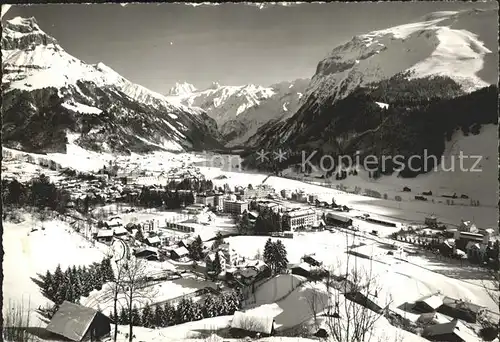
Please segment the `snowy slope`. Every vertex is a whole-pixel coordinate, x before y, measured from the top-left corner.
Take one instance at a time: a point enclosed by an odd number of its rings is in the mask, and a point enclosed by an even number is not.
[[[187,83],[177,84],[170,90],[168,99],[173,102],[205,110],[209,116],[216,121],[220,132],[225,138],[228,147],[244,144],[262,125],[275,120],[283,120],[293,115],[300,105],[303,93],[310,81],[299,79],[291,82],[284,82],[267,87],[257,86],[252,84],[241,86],[222,86],[215,81],[207,90],[198,91],[191,85]]]
[[[174,87],[172,87],[168,93],[168,96],[179,96],[183,98],[189,96],[194,92],[196,91],[196,89],[193,85],[186,82],[180,83],[177,82]]]
[[[87,64],[65,52],[55,39],[41,30],[34,18],[23,18],[17,17],[4,23],[2,39],[2,66],[4,73],[2,79],[4,99],[4,123],[10,124],[11,132],[3,140],[17,143],[16,147],[38,150],[42,150],[47,147],[45,142],[37,144],[20,138],[21,125],[28,126],[28,130],[33,130],[33,136],[42,135],[52,128],[62,141],[64,128],[77,133],[86,133],[84,127],[93,126],[107,132],[107,136],[88,137],[87,146],[96,144],[103,148],[105,141],[113,149],[145,150],[152,149],[183,150],[204,144],[197,140],[202,136],[210,136],[208,144],[215,143],[216,137],[215,124],[203,111],[168,102],[165,97],[129,81],[101,62],[96,65]],[[32,122],[39,120],[42,108],[51,109],[51,115],[62,117],[55,122],[65,122],[65,127],[42,127]],[[93,114],[102,118],[94,118],[80,119],[79,114]],[[61,119],[66,115],[70,117],[69,122]],[[23,118],[15,117],[18,112],[22,112]],[[50,146],[51,150],[62,144],[58,141],[57,146]]]
[[[486,46],[478,37],[487,35],[491,27],[485,24],[481,27],[472,23],[479,21],[486,23],[496,21],[496,11],[469,10],[454,12],[450,11],[432,13],[411,23],[356,36],[350,41],[333,49],[331,53],[319,63],[307,95],[314,94],[320,100],[335,94],[337,98],[343,97],[358,86],[388,78],[402,71],[414,71],[413,77],[424,77],[432,75],[446,75],[460,83],[468,90],[478,89],[489,84],[476,74],[486,67],[490,70],[496,70],[496,65],[484,65],[485,57],[498,49],[496,45]],[[463,27],[478,30],[473,32],[462,29]]]

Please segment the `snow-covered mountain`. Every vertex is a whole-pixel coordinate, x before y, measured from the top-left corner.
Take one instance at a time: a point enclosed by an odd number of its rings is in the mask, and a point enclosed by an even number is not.
[[[176,96],[185,97],[190,95],[194,92],[196,92],[196,88],[192,84],[185,82],[181,83],[177,82],[170,90],[168,93],[168,96]]]
[[[488,58],[486,66],[485,57],[497,51],[497,33],[492,30],[490,25],[496,18],[496,11],[478,10],[458,11],[435,12],[418,19],[414,22],[353,37],[353,39],[333,49],[331,53],[319,63],[307,95],[314,95],[320,101],[333,96],[337,98],[344,97],[357,87],[389,78],[402,71],[411,71],[413,79],[437,75],[450,77],[464,87],[468,92],[491,84],[491,79],[486,80],[476,74],[482,70],[484,74],[496,72],[498,64]]]
[[[460,127],[465,131],[479,132],[478,126],[494,122],[496,103],[495,90],[488,86],[496,83],[498,78],[498,49],[497,32],[491,29],[497,21],[497,10],[464,10],[432,13],[407,24],[356,36],[349,41],[333,49],[329,55],[318,63],[317,69],[305,94],[303,103],[296,113],[286,121],[265,125],[247,142],[247,146],[254,146],[259,148],[316,149],[335,154],[349,154],[357,149],[363,153],[392,154],[399,152],[403,154],[418,153],[424,148],[430,148],[439,155],[442,151],[443,136],[452,134],[453,129]],[[482,110],[472,108],[471,103]]]
[[[102,63],[95,65],[87,64],[65,52],[55,39],[40,29],[34,18],[17,17],[3,23],[2,46],[2,69],[3,107],[2,116],[5,128],[2,142],[17,148],[35,151],[64,150],[68,132],[82,134],[75,142],[84,147],[93,149],[126,152],[155,149],[180,150],[219,146],[215,123],[201,109],[192,109],[180,104],[172,104],[164,96],[129,81]]]
[[[236,146],[245,143],[262,126],[271,121],[280,121],[293,115],[298,108],[304,92],[310,80],[299,79],[291,82],[284,82],[266,87],[251,84],[242,86],[222,86],[216,81],[206,90],[196,91],[194,86],[186,83],[178,84],[170,90],[168,99],[173,102],[202,109],[217,122],[218,127],[226,142],[226,146]]]

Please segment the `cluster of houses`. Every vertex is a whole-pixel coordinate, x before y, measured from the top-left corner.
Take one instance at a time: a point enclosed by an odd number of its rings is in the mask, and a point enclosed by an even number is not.
[[[470,302],[445,296],[439,293],[435,293],[423,297],[412,303],[406,303],[401,307],[406,311],[419,315],[417,322],[424,326],[422,336],[432,341],[459,341],[464,342],[477,341],[477,334],[467,325],[477,323],[486,310],[484,307]]]

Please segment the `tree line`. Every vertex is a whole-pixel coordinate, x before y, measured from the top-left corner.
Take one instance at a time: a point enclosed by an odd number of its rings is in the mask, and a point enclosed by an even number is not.
[[[94,263],[88,267],[84,266],[75,266],[69,267],[63,272],[59,264],[52,274],[48,269],[45,275],[42,276],[40,286],[43,294],[57,305],[59,305],[66,301],[77,303],[82,296],[85,297],[89,296],[90,292],[94,290],[100,290],[105,283],[114,279],[114,275],[110,260],[109,258],[105,258],[99,263]]]
[[[242,307],[242,297],[235,289],[217,294],[208,294],[202,302],[196,302],[189,298],[182,298],[175,307],[172,303],[168,302],[163,305],[155,305],[154,308],[148,305],[140,310],[135,305],[130,316],[128,310],[122,307],[117,318],[118,324],[127,325],[131,323],[135,326],[141,326],[149,328],[155,328],[165,327],[208,318],[226,315],[231,315]],[[114,322],[115,318],[112,312],[109,316]]]
[[[5,207],[12,206],[21,207],[26,206],[30,206],[37,209],[42,210],[46,208],[62,213],[66,212],[67,205],[71,199],[71,197],[68,191],[57,188],[55,184],[51,183],[49,177],[42,174],[35,177],[25,184],[21,183],[15,179],[11,180],[7,179],[2,179],[2,201]]]

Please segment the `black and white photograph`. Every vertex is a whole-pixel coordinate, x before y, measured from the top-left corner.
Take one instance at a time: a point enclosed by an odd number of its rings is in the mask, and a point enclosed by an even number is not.
[[[499,5],[497,1],[423,1],[335,2],[58,3],[1,5],[2,123],[2,340],[13,342],[81,341],[128,342],[499,342],[500,284],[498,90],[499,76]]]

